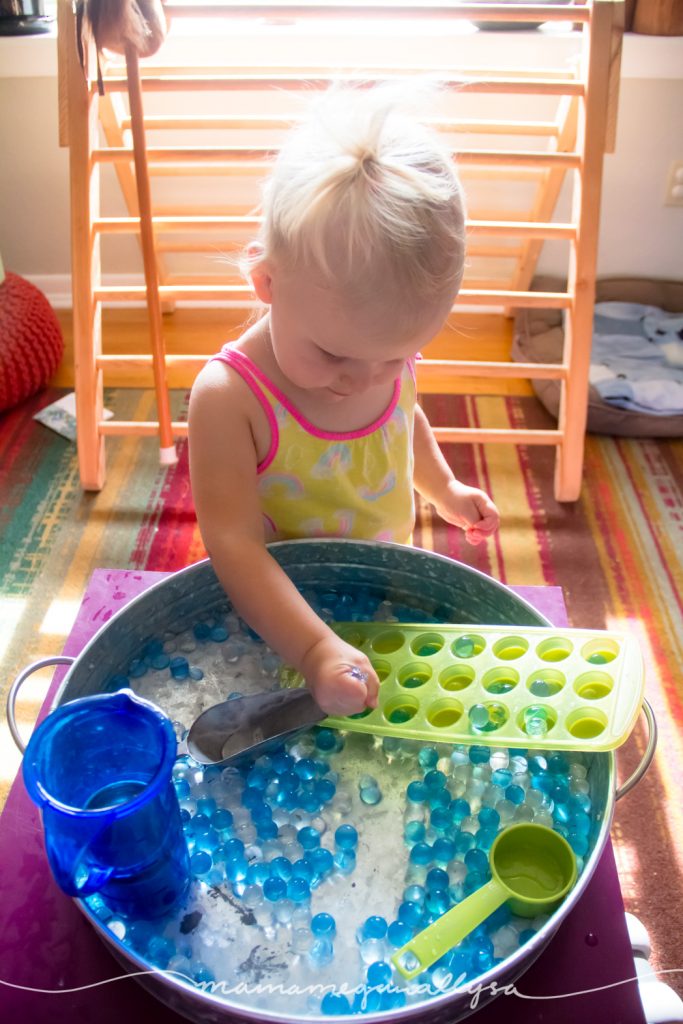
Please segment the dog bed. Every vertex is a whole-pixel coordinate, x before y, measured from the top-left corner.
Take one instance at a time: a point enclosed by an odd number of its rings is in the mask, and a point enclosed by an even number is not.
[[[659,415],[618,407],[603,400],[596,387],[592,383],[589,387],[587,430],[592,433],[637,437],[683,437],[683,414]],[[515,318],[512,354],[513,360],[522,362],[561,363],[564,342],[563,315],[561,310],[524,309],[518,311]],[[670,313],[683,312],[683,282],[626,278],[611,278],[596,281],[596,301],[637,303],[658,308]],[[560,382],[556,380],[534,380],[532,384],[535,394],[550,413],[557,419],[560,403]],[[533,281],[532,290],[545,291],[559,291],[565,289],[566,284],[559,279],[538,277]]]

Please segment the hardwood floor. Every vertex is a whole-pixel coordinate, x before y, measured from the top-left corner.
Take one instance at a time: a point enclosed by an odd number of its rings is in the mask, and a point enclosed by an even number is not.
[[[512,320],[501,315],[482,313],[459,313],[451,318],[445,328],[424,351],[424,355],[431,358],[494,361],[509,361],[512,338]],[[168,354],[213,355],[226,341],[236,339],[244,328],[246,314],[243,310],[179,308],[163,317],[165,346]],[[145,353],[149,351],[146,311],[142,309],[108,309],[103,312],[103,351],[107,354],[124,354]],[[532,394],[530,382],[520,379],[493,379],[484,376],[464,378],[451,387],[451,393],[527,395]],[[56,386],[74,388],[72,319],[70,310],[58,310],[58,315],[65,339],[65,355],[52,383]],[[152,387],[151,369],[118,366],[105,372],[105,387]],[[185,368],[168,368],[167,380],[170,388],[189,388],[194,375]]]

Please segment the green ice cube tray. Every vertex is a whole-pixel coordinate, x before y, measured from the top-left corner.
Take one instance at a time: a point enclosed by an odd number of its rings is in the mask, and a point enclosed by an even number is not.
[[[379,706],[350,717],[328,717],[323,724],[340,729],[429,741],[562,750],[611,750],[624,743],[635,723],[644,696],[644,666],[639,646],[633,637],[608,631],[530,627],[352,622],[332,626],[344,640],[366,653],[380,679]],[[486,707],[490,717],[484,728],[474,728],[469,713],[475,704],[480,717]],[[544,735],[533,735],[540,719],[546,723]]]

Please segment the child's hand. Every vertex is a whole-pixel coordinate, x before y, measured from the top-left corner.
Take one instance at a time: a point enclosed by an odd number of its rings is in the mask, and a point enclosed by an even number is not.
[[[379,680],[367,657],[337,636],[332,634],[315,643],[307,652],[303,660],[302,669],[306,682],[320,708],[331,715],[348,715],[360,712],[365,707],[377,707]]]
[[[499,528],[500,516],[494,503],[486,493],[478,489],[470,487],[454,479],[449,483],[442,497],[435,507],[440,517],[452,524],[463,528],[468,542],[472,544],[478,544],[493,534]]]

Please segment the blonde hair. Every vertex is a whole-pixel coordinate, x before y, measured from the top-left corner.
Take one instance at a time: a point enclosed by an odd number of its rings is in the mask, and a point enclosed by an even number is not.
[[[252,265],[266,259],[294,271],[300,268],[319,271],[326,282],[357,297],[387,292],[408,301],[456,295],[463,274],[465,239],[465,212],[462,192],[452,156],[433,132],[403,112],[409,93],[425,92],[424,84],[413,80],[367,88],[334,86],[313,104],[310,118],[292,130],[281,149],[264,192],[264,218],[258,255],[251,256]]]

